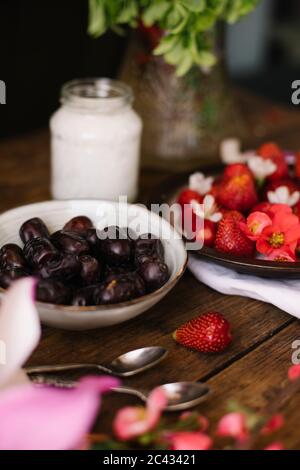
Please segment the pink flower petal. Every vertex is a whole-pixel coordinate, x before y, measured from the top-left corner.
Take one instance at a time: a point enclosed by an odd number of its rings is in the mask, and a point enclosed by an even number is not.
[[[159,387],[156,387],[150,394],[147,402],[148,422],[151,427],[151,428],[155,426],[159,420],[162,411],[165,407],[167,404],[167,399],[165,394],[163,390]]]
[[[300,377],[300,365],[294,365],[290,367],[288,371],[288,377],[290,381],[295,381],[299,379]]]
[[[125,407],[118,411],[115,417],[113,426],[115,435],[119,440],[124,441],[130,440],[141,435],[150,430],[147,419],[146,413],[146,409],[142,407]]]
[[[100,403],[99,392],[104,392],[119,384],[119,380],[109,377],[101,377],[88,381],[84,381],[76,388],[71,390],[43,387],[25,386],[6,390],[0,393],[0,450],[64,450],[75,449],[83,440],[85,434],[89,432],[97,414]]]
[[[159,421],[162,411],[166,405],[167,401],[165,394],[161,388],[158,387],[152,391],[148,399],[146,408],[142,407],[126,407],[120,410],[117,414],[114,421],[114,431],[117,437],[121,440],[129,440],[139,436],[153,429]]]
[[[31,278],[26,278],[14,283],[4,296],[0,311],[0,339],[6,350],[6,362],[3,366],[0,362],[0,385],[2,385],[17,372],[28,358],[38,343],[40,336],[40,324],[37,311],[34,302],[34,294],[35,280]]]
[[[247,219],[247,224],[250,231],[256,236],[261,234],[264,228],[270,225],[272,225],[272,221],[270,217],[266,214],[262,212],[252,212]]]
[[[238,412],[235,412],[224,415],[221,419],[218,424],[217,429],[217,435],[221,437],[231,437],[235,439],[240,442],[245,441],[248,437],[248,432],[246,423],[246,419],[244,414]]]
[[[271,418],[265,425],[262,429],[261,432],[263,435],[268,435],[273,433],[277,431],[283,427],[284,423],[284,418],[281,414],[277,414],[271,417]]]
[[[201,432],[189,432],[183,431],[181,432],[176,432],[170,435],[169,440],[170,438],[170,450],[209,450],[212,446],[213,443],[211,438],[205,434]]]
[[[273,451],[280,450],[284,450],[284,447],[282,443],[280,442],[274,442],[272,443],[265,448],[264,450]]]

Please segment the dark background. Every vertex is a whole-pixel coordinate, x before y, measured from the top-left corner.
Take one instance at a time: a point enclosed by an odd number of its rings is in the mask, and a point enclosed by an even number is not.
[[[122,38],[110,33],[97,40],[92,39],[86,34],[87,24],[88,0],[53,0],[49,1],[33,0],[1,0],[0,13],[0,79],[5,81],[7,86],[7,105],[0,105],[0,138],[47,125],[50,115],[58,106],[59,91],[63,82],[76,77],[91,76],[115,76],[126,45],[126,38]],[[298,0],[263,0],[263,4],[257,12],[229,30],[228,51],[231,78],[241,85],[246,87],[275,101],[291,105],[291,81],[300,78],[300,8]],[[254,38],[258,41],[248,62],[247,52],[253,45]]]

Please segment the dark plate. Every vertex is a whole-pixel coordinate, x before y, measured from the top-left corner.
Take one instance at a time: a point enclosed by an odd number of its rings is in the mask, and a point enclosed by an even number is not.
[[[300,261],[295,263],[287,262],[281,262],[269,261],[253,258],[243,258],[219,252],[212,248],[204,247],[200,250],[191,252],[195,255],[212,261],[225,267],[230,268],[240,273],[263,277],[285,279],[300,279]],[[153,196],[149,202],[149,206],[153,203],[157,204],[174,202],[181,189],[187,185],[188,179],[190,172],[184,174],[172,176],[155,188]],[[197,170],[209,175],[216,175],[220,173],[224,167],[220,164],[216,165],[210,166]]]

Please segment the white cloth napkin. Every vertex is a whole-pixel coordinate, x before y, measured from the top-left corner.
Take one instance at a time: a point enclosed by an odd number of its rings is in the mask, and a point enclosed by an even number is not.
[[[263,301],[274,305],[286,312],[300,319],[300,280],[277,280],[261,278],[249,275],[241,274],[229,269],[211,262],[205,261],[195,256],[191,255],[189,259],[188,267],[198,280],[215,290],[223,294],[243,296]]]

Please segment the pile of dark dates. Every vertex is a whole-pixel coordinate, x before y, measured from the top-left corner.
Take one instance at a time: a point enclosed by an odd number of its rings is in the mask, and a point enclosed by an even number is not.
[[[64,305],[85,306],[113,304],[134,299],[157,290],[165,284],[169,277],[169,270],[164,261],[164,250],[161,240],[148,233],[139,237],[128,228],[108,227],[98,233],[90,219],[84,216],[79,216],[72,219],[60,230],[50,235],[45,223],[39,218],[33,218],[25,222],[20,229],[20,237],[24,245],[23,249],[15,244],[5,244],[0,251],[0,286],[7,289],[13,281],[26,276],[34,276],[38,279],[37,288],[37,300],[44,302]]]

